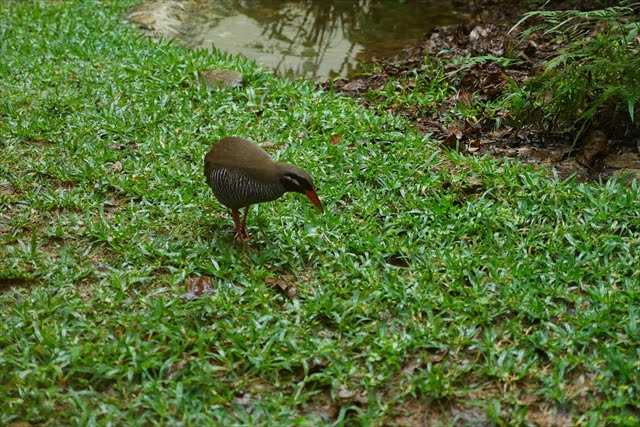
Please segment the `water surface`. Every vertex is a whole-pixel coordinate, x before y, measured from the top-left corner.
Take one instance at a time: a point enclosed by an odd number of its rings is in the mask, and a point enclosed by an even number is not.
[[[183,23],[190,32],[178,36],[193,47],[216,48],[234,54],[242,54],[265,66],[273,69],[280,75],[324,80],[337,76],[345,77],[354,73],[362,63],[378,58],[391,56],[419,41],[434,26],[459,22],[468,15],[467,1],[444,0],[219,0],[197,0],[186,7]]]

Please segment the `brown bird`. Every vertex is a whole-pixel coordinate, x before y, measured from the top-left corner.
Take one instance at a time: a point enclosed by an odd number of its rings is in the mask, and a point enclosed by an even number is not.
[[[250,205],[274,200],[280,198],[285,192],[298,192],[306,195],[319,210],[323,212],[323,207],[317,195],[311,176],[303,169],[291,164],[273,161],[266,151],[253,142],[238,137],[227,137],[211,145],[211,150],[206,154],[204,164],[204,172],[207,182],[218,201],[229,208],[235,225],[236,237],[242,242],[248,235],[246,228],[246,220]],[[240,220],[239,209],[245,207],[243,219]]]

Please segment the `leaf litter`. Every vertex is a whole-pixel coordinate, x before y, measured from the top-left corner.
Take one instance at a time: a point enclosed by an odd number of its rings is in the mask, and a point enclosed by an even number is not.
[[[370,75],[360,75],[321,84],[324,89],[331,90],[356,98],[362,104],[375,111],[380,111],[380,103],[385,101],[384,89],[390,86],[401,93],[414,88],[419,79],[430,81],[435,78],[425,66],[425,57],[438,62],[448,83],[456,82],[455,92],[442,102],[435,102],[426,107],[410,102],[400,105],[384,105],[385,111],[404,116],[411,120],[417,130],[440,142],[443,147],[474,155],[490,155],[496,157],[517,157],[526,163],[555,168],[561,179],[574,174],[581,180],[607,179],[625,171],[640,176],[640,138],[620,133],[613,123],[608,129],[591,129],[600,134],[594,146],[593,137],[582,138],[577,147],[566,137],[551,134],[548,130],[515,123],[506,109],[491,112],[482,110],[473,123],[457,119],[450,122],[450,111],[457,109],[470,109],[475,104],[495,101],[509,91],[510,84],[520,85],[538,73],[544,64],[561,46],[549,36],[539,31],[520,41],[520,31],[532,23],[526,22],[515,31],[509,31],[534,4],[523,2],[504,3],[490,0],[474,1],[476,16],[467,22],[450,26],[437,27],[420,42],[397,56],[372,65],[374,70]],[[591,0],[579,3],[557,1],[546,8],[591,10],[604,7],[602,2]],[[378,93],[382,95],[373,98],[370,93]]]

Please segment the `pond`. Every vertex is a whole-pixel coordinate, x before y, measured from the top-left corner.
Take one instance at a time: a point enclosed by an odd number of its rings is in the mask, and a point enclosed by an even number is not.
[[[389,57],[416,43],[435,26],[460,22],[469,15],[468,0],[232,0],[188,0],[179,3],[179,30],[171,34],[191,47],[215,48],[233,54],[241,54],[275,71],[278,75],[323,80],[338,76],[347,78],[357,72],[361,64],[380,58]],[[167,2],[147,2],[142,8],[151,9]],[[157,22],[155,27],[161,27],[163,23]]]

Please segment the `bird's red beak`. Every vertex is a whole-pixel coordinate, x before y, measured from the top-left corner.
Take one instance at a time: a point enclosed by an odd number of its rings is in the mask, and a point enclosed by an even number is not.
[[[309,190],[305,191],[306,196],[307,196],[314,205],[322,212],[323,212],[323,208],[322,204],[317,195],[316,191],[312,189],[313,190]]]

